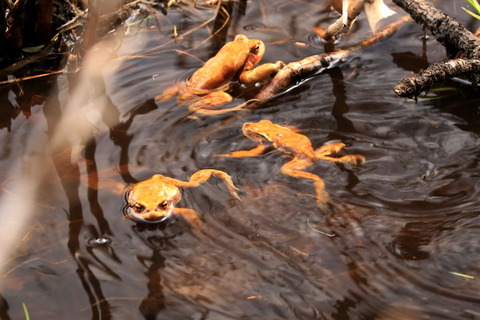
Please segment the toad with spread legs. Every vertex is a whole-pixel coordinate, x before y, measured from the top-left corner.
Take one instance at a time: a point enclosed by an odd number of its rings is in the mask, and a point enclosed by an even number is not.
[[[223,180],[229,191],[235,198],[240,199],[236,191],[237,189],[234,185],[229,175],[222,171],[211,169],[204,169],[196,172],[192,175],[189,181],[183,181],[157,174],[146,180],[137,183],[127,189],[127,195],[128,207],[126,215],[130,219],[137,222],[150,223],[158,223],[164,221],[172,215],[178,214],[182,216],[193,225],[197,227],[201,227],[201,220],[196,211],[192,209],[184,208],[174,208],[181,198],[181,194],[179,188],[186,188],[197,187],[208,180],[212,175]]]
[[[231,84],[235,81],[245,84],[253,84],[265,80],[274,75],[285,65],[280,60],[275,63],[268,63],[255,67],[263,57],[265,50],[265,46],[263,42],[259,40],[249,39],[243,34],[238,34],[232,41],[224,45],[215,56],[210,59],[185,82],[182,82],[166,89],[163,93],[155,98],[156,101],[161,101],[176,96],[179,103],[188,104],[188,108],[192,113],[208,115],[214,115],[226,113],[232,111],[242,110],[246,103],[240,105],[235,107],[224,109],[218,109],[222,106],[232,101],[232,96],[226,92]]]
[[[289,176],[313,180],[316,193],[317,205],[321,208],[329,201],[329,197],[325,190],[324,181],[317,175],[304,171],[317,160],[323,160],[356,165],[365,161],[365,158],[361,155],[347,155],[339,157],[333,157],[330,155],[340,152],[346,145],[342,143],[336,143],[328,144],[314,150],[310,141],[307,137],[296,132],[296,128],[282,126],[275,124],[268,120],[262,120],[256,123],[244,123],[242,129],[244,135],[254,141],[260,144],[251,150],[244,150],[236,151],[226,154],[221,154],[216,156],[236,158],[251,157],[260,155],[267,149],[265,142],[270,142],[274,148],[281,151],[286,154],[290,155],[293,159],[282,166],[281,173]]]

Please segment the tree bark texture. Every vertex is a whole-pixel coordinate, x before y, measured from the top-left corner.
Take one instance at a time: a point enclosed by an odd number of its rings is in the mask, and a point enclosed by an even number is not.
[[[422,70],[419,74],[407,76],[398,83],[394,90],[395,94],[402,97],[415,98],[421,93],[427,91],[437,82],[443,81],[456,76],[462,76],[470,80],[474,86],[480,81],[480,70],[479,66],[480,52],[480,39],[474,34],[468,30],[459,23],[435,7],[429,2],[425,0],[393,0],[394,3],[398,5],[408,13],[414,20],[425,28],[429,30],[436,39],[446,47],[448,58],[453,58],[458,52],[463,52],[463,59],[450,60],[444,63],[433,64],[425,70]]]
[[[480,60],[476,59],[454,59],[446,62],[433,64],[426,69],[417,74],[404,77],[397,85],[394,90],[397,95],[403,97],[416,97],[421,92],[428,91],[434,83],[444,81],[450,78],[460,76],[468,75],[473,73],[480,74]]]
[[[445,46],[448,50],[452,47],[465,52],[465,58],[478,58],[480,55],[480,39],[456,21],[435,7],[430,2],[423,0],[394,0],[392,1],[408,13],[418,23],[429,30],[436,39]]]

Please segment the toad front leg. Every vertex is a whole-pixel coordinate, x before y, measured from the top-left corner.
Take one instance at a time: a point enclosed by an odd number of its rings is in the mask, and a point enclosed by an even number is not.
[[[204,169],[196,172],[191,176],[189,181],[185,181],[169,178],[169,182],[177,187],[184,188],[197,187],[201,184],[209,180],[212,175],[223,180],[232,196],[240,200],[240,198],[237,193],[238,188],[236,188],[230,176],[224,172],[219,170],[211,169]]]
[[[171,178],[168,178],[169,183],[181,188],[197,187],[201,184],[209,180],[212,175],[223,180],[227,186],[228,190],[235,198],[240,199],[236,191],[237,189],[234,185],[229,175],[222,171],[213,169],[204,169],[196,172],[191,176],[189,181],[184,181]],[[173,210],[173,214],[180,214],[188,221],[193,225],[197,227],[201,227],[202,223],[200,218],[198,214],[195,210],[186,208],[176,208]]]
[[[252,84],[266,80],[273,76],[281,69],[286,65],[282,61],[278,61],[275,63],[267,63],[260,65],[256,68],[252,69],[246,67],[240,75],[239,79],[241,83],[248,84]]]

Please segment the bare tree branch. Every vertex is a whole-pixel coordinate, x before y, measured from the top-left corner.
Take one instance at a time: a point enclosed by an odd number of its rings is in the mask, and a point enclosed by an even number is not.
[[[398,83],[394,90],[395,94],[402,97],[416,98],[419,94],[430,89],[436,83],[457,76],[463,76],[471,81],[475,86],[480,80],[480,71],[479,67],[480,51],[480,39],[475,35],[449,16],[433,6],[430,2],[423,0],[392,0],[398,5],[407,12],[408,12],[415,21],[427,29],[434,35],[437,40],[445,46],[449,57],[452,58],[459,52],[463,52],[463,59],[450,60],[444,63],[440,63],[434,64],[425,70],[422,70],[419,74],[407,76]]]
[[[456,48],[458,50],[464,51],[466,58],[480,58],[480,39],[477,37],[458,22],[434,6],[430,2],[423,0],[393,0],[394,3],[398,5],[409,14],[418,23],[429,30],[436,38],[441,43],[449,50],[452,48]]]
[[[418,74],[411,75],[403,78],[397,85],[394,90],[397,95],[403,97],[417,97],[422,92],[426,92],[432,87],[434,83],[444,81],[453,77],[462,76],[467,76],[473,73],[476,74],[480,74],[480,60],[476,59],[454,59],[446,62],[433,64]]]

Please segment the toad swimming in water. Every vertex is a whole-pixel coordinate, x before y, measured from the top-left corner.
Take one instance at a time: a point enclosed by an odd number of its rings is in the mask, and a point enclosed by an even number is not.
[[[232,96],[226,92],[232,82],[237,81],[243,84],[253,84],[265,80],[274,75],[285,65],[280,60],[275,63],[268,63],[255,67],[263,57],[265,50],[265,46],[263,42],[259,40],[249,39],[243,34],[238,34],[232,41],[224,45],[215,56],[210,59],[185,82],[180,83],[168,88],[159,96],[154,99],[157,101],[165,100],[177,95],[177,102],[188,104],[188,108],[193,113],[208,115],[215,115],[243,109],[245,103],[236,107],[225,109],[218,109],[222,106],[232,101]]]
[[[223,180],[232,196],[240,200],[235,187],[229,175],[222,171],[211,169],[204,169],[196,172],[192,175],[189,181],[183,181],[157,174],[128,188],[127,193],[128,209],[126,214],[128,218],[136,222],[151,223],[158,223],[164,221],[172,215],[180,214],[192,224],[197,227],[201,226],[201,221],[196,211],[188,208],[176,208],[175,206],[181,199],[181,194],[179,188],[184,188],[197,187],[208,180],[212,175]]]
[[[347,155],[339,157],[331,157],[332,154],[340,152],[346,145],[342,143],[336,143],[328,144],[314,150],[310,141],[306,136],[296,133],[296,128],[282,126],[275,124],[268,120],[262,120],[256,123],[243,123],[242,130],[245,136],[260,144],[251,150],[244,150],[236,151],[226,154],[221,154],[216,156],[236,158],[253,157],[263,154],[267,147],[265,143],[270,142],[274,148],[281,151],[286,154],[290,155],[293,159],[282,166],[281,171],[282,174],[294,177],[313,180],[316,193],[317,205],[321,208],[328,202],[329,197],[325,190],[325,186],[323,180],[317,175],[304,171],[317,160],[324,160],[333,162],[351,164],[356,165],[365,161],[365,157],[361,155]]]

